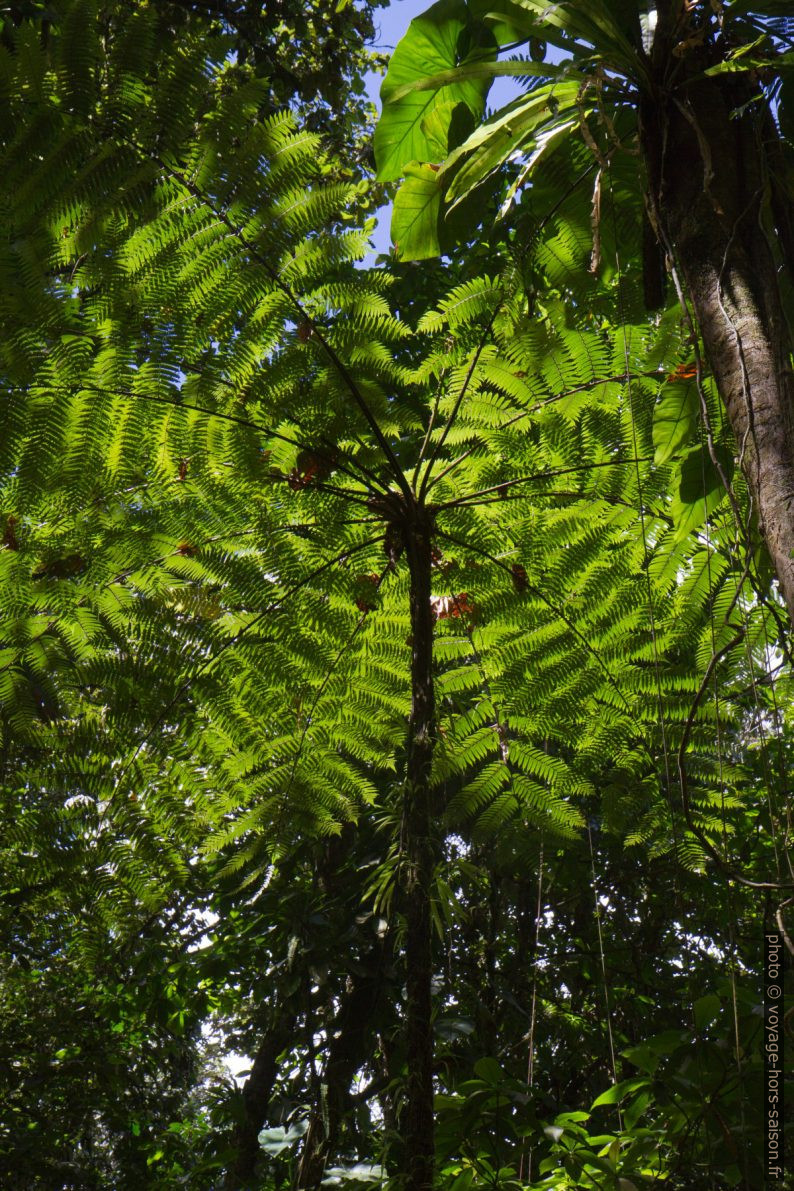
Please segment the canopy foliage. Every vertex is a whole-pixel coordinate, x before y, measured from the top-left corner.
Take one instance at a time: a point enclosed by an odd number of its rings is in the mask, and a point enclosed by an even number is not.
[[[3,834],[0,1171],[9,1188],[240,1188],[380,1183],[451,1188],[756,1187],[762,1176],[757,972],[763,933],[791,893],[791,673],[786,610],[760,540],[748,538],[749,495],[714,378],[692,364],[692,333],[676,306],[646,315],[632,161],[615,158],[602,173],[599,270],[588,270],[594,230],[577,181],[593,169],[587,138],[567,134],[525,198],[535,222],[421,271],[394,258],[365,269],[372,193],[337,145],[361,144],[361,123],[340,129],[275,103],[272,61],[290,24],[257,25],[259,7],[61,0],[4,17],[0,58],[2,384],[4,391],[0,563]],[[237,1085],[220,1056],[242,1054],[248,1077]],[[337,16],[364,21],[369,10],[339,4]]]

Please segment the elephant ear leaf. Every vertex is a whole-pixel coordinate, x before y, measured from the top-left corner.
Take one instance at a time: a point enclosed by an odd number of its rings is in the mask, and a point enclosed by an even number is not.
[[[437,105],[464,105],[477,119],[483,114],[490,77],[461,79],[435,88],[404,91],[418,81],[470,62],[495,59],[497,51],[497,41],[482,23],[472,21],[465,0],[440,0],[426,12],[412,21],[406,34],[396,47],[381,89],[383,111],[375,132],[374,149],[379,180],[388,181],[403,176],[408,163],[438,160],[437,136],[429,129],[427,118]]]
[[[726,495],[721,477],[706,447],[701,446],[690,451],[683,459],[680,470],[678,490],[673,500],[671,510],[675,525],[675,540],[679,541],[699,528],[718,507]],[[733,455],[724,447],[717,445],[715,452],[720,466],[729,484],[732,478],[734,469]]]

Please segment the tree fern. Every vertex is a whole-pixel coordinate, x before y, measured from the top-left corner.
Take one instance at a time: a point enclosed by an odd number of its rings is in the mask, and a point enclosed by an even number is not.
[[[389,303],[399,272],[354,270],[367,234],[345,228],[354,188],[337,183],[317,137],[259,108],[260,84],[228,62],[225,38],[139,47],[137,18],[104,48],[91,6],[73,4],[65,33],[43,46],[27,24],[1,62],[9,107],[4,128],[3,377],[10,412],[3,450],[3,698],[9,792],[32,809],[4,845],[15,858],[39,848],[48,831],[75,839],[67,860],[49,849],[21,861],[20,890],[79,871],[96,924],[84,946],[94,954],[162,909],[209,901],[243,915],[286,881],[290,863],[359,834],[369,870],[339,920],[376,908],[402,946],[406,1027],[399,1035],[406,1073],[403,1174],[416,1189],[432,1178],[432,988],[434,939],[461,919],[443,911],[451,831],[466,849],[537,855],[539,844],[576,849],[594,817],[620,840],[699,870],[718,862],[747,879],[768,881],[766,849],[739,863],[730,835],[746,831],[736,790],[752,786],[742,734],[748,687],[776,603],[754,600],[734,555],[734,508],[714,505],[682,535],[671,485],[678,459],[654,463],[653,420],[661,363],[684,355],[681,327],[668,317],[617,327],[603,314],[623,279],[575,280],[586,242],[581,223],[560,214],[558,236],[533,258],[547,288],[530,303],[509,260],[501,272],[461,280],[428,311]],[[291,964],[262,942],[261,963],[297,1001],[311,1040],[312,989],[289,992]],[[719,703],[703,698],[703,673],[720,666]],[[357,957],[382,947],[367,940],[353,921]],[[352,993],[340,976],[330,1002]],[[752,652],[731,644],[741,626]],[[268,1009],[268,1030],[289,1021]],[[14,162],[35,162],[23,181]]]

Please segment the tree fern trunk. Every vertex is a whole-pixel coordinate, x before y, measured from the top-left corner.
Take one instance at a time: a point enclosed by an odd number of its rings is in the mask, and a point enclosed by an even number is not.
[[[432,948],[431,891],[435,854],[431,828],[430,777],[435,737],[435,713],[433,679],[433,618],[431,604],[431,523],[425,509],[414,509],[405,536],[406,552],[410,575],[410,604],[412,635],[411,685],[412,703],[409,725],[403,831],[405,862],[403,882],[406,922],[406,1018],[407,1086],[402,1128],[405,1147],[406,1191],[431,1191],[434,1171],[433,1046],[431,1015]]]
[[[774,204],[767,143],[778,135],[750,102],[758,88],[730,77],[703,78],[701,73],[710,63],[693,54],[673,71],[674,92],[661,91],[641,112],[641,142],[647,168],[651,202],[662,237],[672,247],[694,311],[710,365],[735,436],[739,458],[763,535],[791,618],[794,623],[794,387],[790,357],[790,334],[782,307],[778,275],[779,262],[769,241],[776,232],[783,242],[783,260],[790,245],[784,228],[772,229],[770,212],[775,209],[775,225],[789,216]],[[750,105],[741,116],[732,115],[745,104]]]

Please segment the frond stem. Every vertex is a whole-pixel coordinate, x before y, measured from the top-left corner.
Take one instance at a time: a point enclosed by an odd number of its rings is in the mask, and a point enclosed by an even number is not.
[[[516,486],[569,474],[573,474],[606,467],[624,466],[631,463],[652,462],[651,456],[578,465],[574,467],[539,473],[513,480],[507,481],[447,502],[435,506],[436,511],[440,511],[450,508],[464,506],[473,501],[480,503],[494,503],[479,500],[479,498],[494,493],[498,494],[496,499],[502,499],[502,493]]]
[[[347,451],[340,451],[338,445],[334,445],[332,449],[339,453],[345,458],[365,476],[369,478],[375,486],[381,488],[384,492],[388,491],[388,486],[373,472]],[[179,366],[186,372],[203,377],[208,375],[201,369],[183,363]],[[223,377],[212,377],[213,382],[223,385],[234,393],[240,398],[234,385]],[[285,414],[283,419],[297,426],[299,430],[304,431],[304,424],[293,414]],[[273,432],[263,424],[249,419],[248,423],[252,428],[261,429],[273,437]],[[365,450],[367,446],[360,437],[353,432],[352,437]],[[328,444],[328,440],[323,437],[320,441]],[[338,470],[346,470],[337,463]],[[206,411],[211,414],[215,411]],[[359,475],[353,478],[360,479]],[[320,453],[314,448],[316,454]]]
[[[112,389],[88,383],[80,386],[82,389],[105,394],[122,396],[200,413],[251,429],[259,430],[270,437],[287,444],[309,452],[332,464],[335,470],[339,470],[356,481],[364,484],[370,494],[375,495],[374,489],[370,488],[361,477],[312,445],[282,434],[265,425],[246,418],[181,401],[175,401],[152,394],[135,393],[134,391],[120,388]],[[319,487],[319,482],[314,482],[313,487]],[[334,491],[344,491],[339,488]]]
[[[496,316],[502,304],[501,300],[487,322],[474,353],[469,367],[460,390],[436,444],[427,463],[424,474],[419,487],[418,497],[420,501],[424,499],[428,490],[428,484],[434,464],[440,453],[457,416],[481,356],[492,330]]]
[[[616,383],[625,381],[625,372],[620,375],[597,379],[569,389],[545,399],[528,409],[515,414],[493,430],[494,433],[499,433],[525,418],[529,417],[543,409],[576,393],[589,391],[605,384]],[[473,445],[454,460],[441,472],[437,474],[427,488],[428,492],[444,478],[452,472],[474,453],[477,447]],[[657,369],[635,375],[659,379],[664,375]]]

